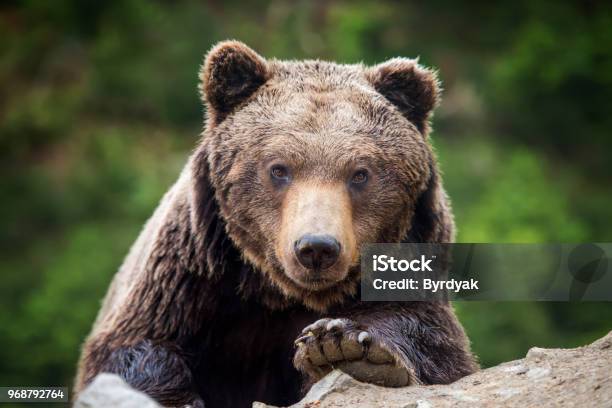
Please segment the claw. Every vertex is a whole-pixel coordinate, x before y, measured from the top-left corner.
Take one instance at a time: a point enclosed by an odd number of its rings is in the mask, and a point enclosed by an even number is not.
[[[371,342],[371,336],[368,332],[364,331],[362,331],[358,336],[358,342],[361,344],[367,344]]]
[[[298,346],[299,344],[303,344],[306,340],[313,336],[312,332],[308,333],[299,337],[294,341],[294,345]]]
[[[328,318],[322,318],[307,326],[302,330],[302,333],[313,332],[314,332],[322,328],[330,319]]]
[[[326,328],[327,331],[335,331],[343,329],[346,325],[344,321],[341,319],[334,319],[327,323]]]

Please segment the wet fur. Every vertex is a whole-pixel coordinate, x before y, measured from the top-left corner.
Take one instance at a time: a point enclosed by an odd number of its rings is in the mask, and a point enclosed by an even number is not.
[[[405,214],[386,214],[396,222],[382,229],[377,238],[389,242],[449,242],[453,240],[453,222],[447,199],[441,186],[433,153],[426,143],[429,114],[437,99],[437,82],[434,75],[411,60],[396,60],[378,69],[317,62],[267,62],[241,43],[225,42],[210,51],[202,73],[202,91],[207,98],[209,116],[203,139],[174,187],[165,196],[114,279],[92,331],[83,348],[76,385],[77,393],[101,371],[116,373],[165,405],[203,404],[208,407],[249,406],[254,399],[281,406],[298,401],[305,378],[292,366],[293,342],[303,327],[322,317],[339,316],[367,325],[403,363],[413,368],[420,382],[427,384],[449,383],[477,369],[465,334],[448,303],[360,303],[356,268],[333,288],[314,293],[294,286],[278,267],[264,242],[264,234],[258,235],[243,214],[228,205],[228,195],[249,193],[230,191],[232,166],[242,154],[243,145],[223,146],[225,133],[244,126],[256,132],[258,124],[236,122],[233,111],[260,107],[259,115],[264,119],[281,99],[273,100],[275,82],[294,92],[312,93],[312,104],[325,104],[327,99],[343,92],[363,106],[362,112],[374,126],[411,128],[422,137],[422,142],[409,140],[421,160],[405,171],[419,182],[405,188]],[[408,82],[401,97],[393,93],[398,79]],[[316,126],[317,117],[302,118],[304,127]],[[381,221],[373,216],[359,228],[366,229]],[[354,96],[349,89],[357,82],[364,92]],[[410,123],[393,114],[396,108]]]

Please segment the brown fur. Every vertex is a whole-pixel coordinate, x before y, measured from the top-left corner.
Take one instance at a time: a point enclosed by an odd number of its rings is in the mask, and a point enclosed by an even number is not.
[[[299,373],[291,366],[293,341],[304,326],[324,316],[339,316],[367,329],[393,356],[400,366],[413,370],[420,383],[448,383],[477,369],[466,338],[449,305],[424,303],[360,303],[358,263],[360,245],[369,242],[452,242],[453,223],[448,200],[441,185],[434,156],[427,142],[429,115],[439,97],[435,74],[409,59],[396,59],[372,68],[315,61],[295,62],[267,61],[243,44],[235,41],[218,44],[208,53],[201,76],[208,117],[200,146],[195,151],[179,180],[164,198],[113,281],[92,332],[84,345],[76,386],[77,392],[100,371],[116,372],[166,405],[206,402],[207,406],[248,406],[253,399],[286,406],[298,398],[301,382]],[[305,232],[330,232],[343,243],[339,261],[323,273],[323,283],[310,283],[308,273],[291,254],[292,242]],[[269,177],[271,165],[279,162],[291,169],[291,183],[280,185]],[[367,169],[369,180],[362,188],[346,183],[357,169]],[[296,359],[298,369],[308,370]]]

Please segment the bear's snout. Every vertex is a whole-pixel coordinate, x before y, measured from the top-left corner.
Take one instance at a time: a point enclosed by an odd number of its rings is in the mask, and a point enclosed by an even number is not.
[[[294,243],[294,250],[296,257],[301,265],[311,270],[318,271],[327,269],[335,264],[339,256],[341,248],[340,243],[333,236],[325,234],[306,234]]]
[[[320,290],[330,287],[346,278],[354,259],[357,259],[357,248],[352,221],[352,211],[350,197],[343,183],[308,181],[295,181],[287,191],[284,198],[281,217],[281,226],[275,246],[276,254],[282,265],[285,275],[300,287],[310,290]]]

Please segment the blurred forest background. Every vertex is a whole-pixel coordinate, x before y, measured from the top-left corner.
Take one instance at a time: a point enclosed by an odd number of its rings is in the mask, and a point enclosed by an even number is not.
[[[438,68],[445,88],[443,103],[435,115],[433,136],[454,208],[461,242],[555,242],[612,241],[612,16],[610,2],[515,1],[511,3],[475,2],[463,5],[450,1],[250,1],[86,1],[4,0],[0,6],[0,277],[0,385],[70,385],[82,341],[88,332],[113,274],[160,198],[177,177],[202,128],[203,113],[197,91],[197,73],[205,52],[218,40],[236,37],[268,57],[328,59],[348,63],[376,63],[395,56],[421,56],[421,63]],[[530,346],[561,347],[583,345],[612,329],[612,303],[462,303],[455,304],[484,367],[523,356]]]

